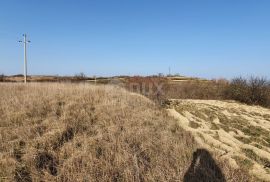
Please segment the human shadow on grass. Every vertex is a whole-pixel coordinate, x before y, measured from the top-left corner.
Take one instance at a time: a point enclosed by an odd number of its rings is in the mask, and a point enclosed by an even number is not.
[[[221,170],[218,166],[215,161],[207,150],[203,149],[196,149],[198,150],[193,153],[193,159],[191,164],[184,177],[184,182],[226,182],[225,178]]]

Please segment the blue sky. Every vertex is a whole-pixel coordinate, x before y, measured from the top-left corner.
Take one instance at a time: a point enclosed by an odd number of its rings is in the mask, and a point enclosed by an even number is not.
[[[29,73],[35,75],[45,74],[72,75],[76,73],[83,72],[88,75],[108,76],[113,75],[147,75],[161,73],[167,73],[170,66],[172,73],[178,73],[183,75],[213,78],[256,75],[270,77],[270,0],[264,0],[130,0],[0,0],[0,73],[9,74],[23,73],[23,45],[17,42],[21,39],[23,33],[27,33],[32,42],[29,46]]]

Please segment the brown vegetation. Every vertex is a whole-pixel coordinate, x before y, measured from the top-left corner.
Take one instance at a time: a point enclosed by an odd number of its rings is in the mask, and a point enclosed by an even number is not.
[[[225,96],[230,99],[231,99],[248,104],[261,105],[261,106],[270,107],[270,82],[264,78],[256,77],[250,77],[249,79],[245,79],[245,78],[240,77],[238,78],[234,78],[230,84],[227,88],[225,92]]]
[[[224,80],[212,80],[206,81],[196,80],[192,80],[190,81],[186,81],[178,83],[171,83],[169,82],[164,88],[164,95],[165,93],[167,99],[208,99],[206,100],[213,99],[223,99],[224,97],[224,92],[225,88],[229,85],[228,81]]]
[[[129,77],[125,79],[125,87],[130,91],[139,93],[148,97],[155,100],[158,96],[163,99],[224,99],[224,89],[228,86],[229,82],[225,80],[202,80],[194,78],[176,77],[165,77],[153,76],[145,77],[138,76],[134,77]]]
[[[127,79],[125,87],[131,91],[139,93],[144,95],[153,100],[157,100],[162,103],[168,99],[192,99],[215,100],[233,100],[237,101],[251,105],[258,105],[266,107],[270,107],[270,82],[264,78],[256,77],[250,77],[249,79],[238,77],[240,78],[235,78],[230,82],[224,79],[214,80],[207,80],[179,78],[161,77],[131,77]]]
[[[179,122],[184,129],[193,133],[195,140],[202,144],[204,147],[217,152],[224,158],[226,158],[230,162],[232,166],[237,166],[242,169],[249,171],[251,175],[255,176],[263,181],[270,181],[270,175],[270,126],[269,117],[270,109],[257,106],[250,106],[231,101],[203,100],[170,100],[170,105],[168,105],[168,110]]]
[[[270,107],[270,82],[264,78],[256,77],[250,77],[249,79],[240,77],[239,78],[235,78],[230,81],[224,79],[210,80],[205,80],[197,78],[192,78],[180,76],[176,77],[154,76],[149,76],[145,77],[139,76],[130,77],[126,76],[114,77],[87,77],[84,73],[80,73],[73,76],[28,76],[28,82],[61,82],[84,83],[86,82],[98,84],[115,84],[123,87],[132,92],[135,92],[143,95],[159,103],[163,103],[168,99],[193,99],[216,100],[234,100],[251,105],[260,105],[266,107]],[[23,75],[5,76],[0,74],[0,82],[23,82]]]
[[[166,111],[158,107],[151,101],[142,96],[130,93],[122,89],[108,86],[91,86],[84,84],[32,84],[0,84],[0,181],[133,181],[182,181],[192,161],[192,154],[198,148],[191,135],[180,127],[176,121],[168,116]],[[249,177],[240,171],[231,169],[226,163],[218,161],[216,166],[210,170],[220,168],[227,181],[247,181]],[[204,161],[204,165],[208,163]]]
[[[4,82],[4,77],[6,77],[2,74],[0,74],[0,82]]]

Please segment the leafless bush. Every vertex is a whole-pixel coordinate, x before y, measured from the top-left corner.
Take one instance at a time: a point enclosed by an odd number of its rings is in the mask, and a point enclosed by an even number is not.
[[[260,105],[266,107],[270,107],[270,84],[268,80],[264,78],[256,77],[251,77],[248,79],[240,77],[235,78],[230,82],[224,79],[204,81],[202,80],[192,80],[182,81],[178,83],[164,82],[162,89],[162,93],[166,99],[196,99],[219,100],[235,100],[243,103],[255,105]]]
[[[74,75],[74,79],[77,81],[81,80],[85,80],[87,78],[85,74],[82,72]]]
[[[256,77],[251,77],[249,81],[250,99],[252,104],[260,105],[265,106],[270,106],[270,102],[269,98],[270,94],[270,86],[269,81],[266,80],[268,79]]]
[[[229,99],[231,99],[248,104],[251,104],[264,106],[269,107],[270,105],[270,88],[269,81],[266,80],[268,79],[257,77],[251,77],[248,79],[240,77],[233,79],[230,84],[227,88],[225,92],[225,96]]]
[[[233,79],[228,87],[225,92],[225,96],[229,99],[231,99],[239,101],[245,103],[250,103],[249,96],[248,98],[249,93],[248,84],[247,80],[241,77],[238,77]]]
[[[5,78],[4,74],[0,74],[0,82],[4,82],[4,76]]]

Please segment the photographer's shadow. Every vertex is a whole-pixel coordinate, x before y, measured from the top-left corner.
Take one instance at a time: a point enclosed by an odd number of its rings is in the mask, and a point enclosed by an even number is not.
[[[184,178],[184,182],[224,182],[226,181],[224,176],[221,170],[218,166],[215,161],[207,150],[203,149],[197,149],[197,151],[193,153],[193,159],[191,164],[188,170],[185,174]]]

